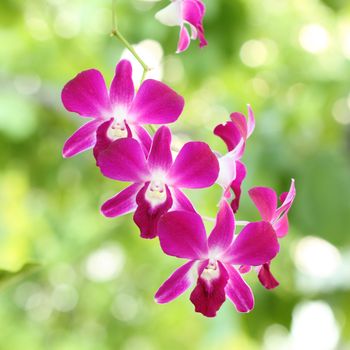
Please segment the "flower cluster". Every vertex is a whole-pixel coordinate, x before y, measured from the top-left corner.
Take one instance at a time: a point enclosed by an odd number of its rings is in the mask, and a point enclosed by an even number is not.
[[[131,183],[126,188],[103,204],[101,210],[106,217],[115,217],[131,213],[142,238],[159,238],[161,248],[166,255],[189,260],[174,272],[157,291],[155,299],[158,303],[167,303],[180,295],[193,284],[194,288],[190,297],[196,311],[208,317],[214,317],[227,296],[239,312],[248,312],[254,307],[253,293],[242,277],[254,267],[262,284],[267,288],[274,288],[279,284],[270,272],[270,264],[279,251],[279,239],[286,235],[288,230],[288,220],[287,215],[295,196],[294,180],[288,193],[283,193],[280,197],[282,204],[278,208],[278,197],[272,189],[261,187],[252,188],[248,193],[261,215],[261,222],[246,222],[240,233],[236,232],[235,214],[239,208],[242,183],[246,175],[246,169],[241,160],[248,140],[256,126],[252,109],[248,105],[248,118],[240,113],[232,113],[229,121],[216,126],[213,133],[221,138],[227,147],[227,154],[215,153],[206,142],[186,142],[180,150],[172,148],[172,132],[166,124],[175,122],[181,114],[184,107],[184,99],[172,89],[161,82],[149,79],[144,81],[136,93],[132,79],[132,67],[129,61],[123,60],[118,63],[109,91],[103,77],[99,71],[93,69],[82,72],[66,84],[62,92],[62,101],[67,110],[91,119],[71,136],[66,142],[63,149],[63,157],[70,157],[92,148],[97,165],[104,176],[114,180]],[[221,186],[222,194],[214,227],[208,237],[201,217],[182,190],[207,188],[215,185]],[[150,124],[161,125],[151,136],[146,128]],[[194,4],[198,1],[183,1],[182,5]],[[179,6],[177,0],[169,6]]]

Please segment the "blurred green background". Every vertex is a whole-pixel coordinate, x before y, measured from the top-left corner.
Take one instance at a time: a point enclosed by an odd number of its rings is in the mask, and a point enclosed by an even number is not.
[[[245,111],[249,102],[256,113],[257,127],[249,142],[244,160],[248,168],[241,209],[236,217],[241,220],[258,220],[258,214],[246,194],[251,186],[273,186],[278,192],[287,191],[292,177],[296,178],[297,198],[290,213],[291,233],[282,241],[282,251],[271,267],[281,284],[275,291],[264,291],[253,272],[246,277],[255,292],[256,306],[250,314],[238,314],[229,301],[225,303],[215,319],[207,319],[194,312],[187,293],[169,305],[155,305],[153,296],[158,287],[181,262],[160,253],[157,240],[149,241],[141,240],[130,216],[109,220],[99,214],[99,205],[125,186],[101,177],[90,152],[64,161],[61,155],[62,145],[82,121],[62,108],[60,92],[65,83],[82,70],[92,68],[101,70],[109,84],[123,48],[116,39],[108,36],[111,29],[111,3],[106,0],[0,0],[0,269],[15,271],[27,262],[38,262],[41,266],[35,273],[12,279],[8,273],[0,271],[0,349],[84,349],[156,350],[160,349],[205,350],[217,349],[314,350],[350,349],[350,16],[350,3],[346,0],[206,0],[207,10],[205,25],[209,47],[199,50],[195,42],[185,54],[174,55],[179,29],[164,27],[153,18],[156,11],[168,4],[167,0],[155,3],[136,0],[117,0],[118,24],[131,43],[152,39],[139,47],[140,52],[154,69],[153,73],[185,97],[186,105],[183,115],[172,129],[182,139],[202,139],[223,153],[224,145],[212,135],[213,126],[226,120],[231,111]],[[199,211],[214,217],[220,192],[219,187],[208,191],[189,192]]]

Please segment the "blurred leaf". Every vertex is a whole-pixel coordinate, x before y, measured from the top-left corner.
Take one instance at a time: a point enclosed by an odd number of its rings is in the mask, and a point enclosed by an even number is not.
[[[35,272],[40,268],[40,264],[36,263],[25,263],[19,270],[15,271],[0,270],[0,290],[4,288],[10,284],[15,283],[18,281]]]

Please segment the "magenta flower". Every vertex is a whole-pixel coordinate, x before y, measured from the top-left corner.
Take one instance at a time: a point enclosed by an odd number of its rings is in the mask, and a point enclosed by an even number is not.
[[[157,234],[157,224],[160,217],[171,208],[194,211],[192,205],[186,196],[182,193],[181,188],[197,189],[211,186],[215,181],[218,175],[219,167],[217,159],[206,143],[200,142],[187,142],[179,152],[174,162],[171,150],[171,132],[166,126],[162,126],[155,134],[148,157],[146,157],[140,145],[135,139],[125,138],[116,140],[106,149],[99,154],[98,161],[101,171],[107,178],[134,183],[103,204],[101,209],[103,214],[108,217],[114,217],[135,211],[134,220],[140,229],[142,238],[154,238]]]
[[[224,197],[228,200],[231,196],[231,190],[234,197],[231,201],[231,206],[234,212],[238,211],[241,193],[241,186],[246,176],[246,169],[244,165],[240,160],[244,152],[247,140],[255,129],[255,121],[254,114],[250,106],[248,104],[248,121],[243,114],[236,112],[230,115],[231,120],[223,124],[217,125],[214,130],[214,134],[220,137],[225,143],[229,152],[224,156],[219,158],[220,168],[220,172],[218,182],[223,188],[224,192]]]
[[[200,47],[206,46],[207,42],[204,35],[203,20],[205,13],[205,6],[201,0],[171,0],[171,4],[156,14],[156,18],[163,24],[169,26],[180,26],[180,33],[178,45],[176,53],[184,52],[189,47],[191,39],[195,41],[198,37]],[[191,37],[186,26],[187,24],[191,31]]]
[[[282,193],[280,197],[281,206],[277,208],[278,202],[278,198],[276,193],[273,189],[265,187],[257,187],[253,188],[248,191],[249,195],[259,211],[263,220],[269,222],[274,229],[278,238],[283,238],[288,232],[289,224],[287,215],[292,205],[296,194],[295,183],[293,179],[289,191]],[[278,286],[278,282],[272,274],[270,270],[270,260],[258,268],[258,277],[263,286],[268,289],[272,289]]]
[[[96,130],[104,123],[108,124],[107,131],[109,138],[113,140],[126,137],[135,137],[147,148],[150,144],[150,135],[142,128],[142,124],[164,124],[171,123],[177,120],[183,110],[184,104],[183,98],[163,83],[150,79],[143,82],[136,94],[132,78],[132,68],[130,62],[122,59],[117,65],[114,78],[108,92],[103,76],[98,70],[92,69],[81,72],[73,79],[66,84],[62,92],[62,102],[68,111],[77,113],[82,117],[94,118],[79,129],[66,141],[63,150],[63,157],[71,157],[94,146],[96,142]]]
[[[167,255],[190,260],[176,270],[163,284],[156,293],[155,300],[159,303],[168,303],[186,291],[194,281],[193,275],[197,276],[197,283],[191,294],[190,299],[195,307],[195,311],[199,312],[208,317],[214,317],[227,297],[231,300],[239,312],[249,312],[254,307],[254,298],[251,290],[235,267],[239,265],[259,266],[270,260],[279,252],[279,244],[275,233],[270,223],[264,221],[251,223],[244,227],[240,234],[235,235],[235,221],[233,212],[226,201],[222,201],[216,220],[216,225],[207,239],[205,228],[201,217],[193,212],[176,211],[170,212],[162,216],[159,222],[158,231],[161,248]]]

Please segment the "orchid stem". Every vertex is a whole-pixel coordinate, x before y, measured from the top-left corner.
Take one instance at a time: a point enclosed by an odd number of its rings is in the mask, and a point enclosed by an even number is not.
[[[245,226],[249,224],[251,222],[247,221],[235,221],[236,226]]]
[[[141,85],[150,69],[147,65],[137,53],[133,47],[119,30],[116,18],[115,5],[116,0],[112,0],[112,24],[113,30],[112,28],[111,35],[112,37],[116,37],[130,52],[135,58],[143,68],[143,72],[140,84]]]
[[[236,226],[245,226],[249,224],[251,222],[247,221],[235,221]],[[214,218],[209,217],[205,216],[201,216],[203,220],[211,222],[216,222],[216,219]]]

